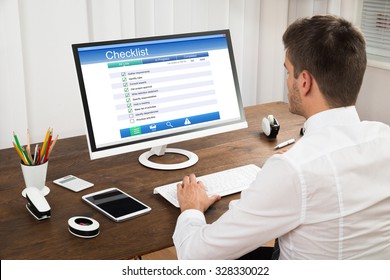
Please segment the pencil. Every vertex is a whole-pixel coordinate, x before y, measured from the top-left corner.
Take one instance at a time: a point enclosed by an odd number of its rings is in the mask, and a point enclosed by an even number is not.
[[[51,132],[47,142],[47,144],[44,157],[43,163],[45,163],[47,161],[50,147],[51,146],[52,132]]]
[[[29,155],[25,149],[23,148],[22,147],[22,151],[25,157],[28,162],[28,165],[32,165],[32,160],[30,160],[31,154],[29,157]]]
[[[42,161],[43,161],[46,151],[47,146],[47,142],[50,134],[50,126],[47,131],[42,145],[41,154],[40,156]]]
[[[54,146],[56,143],[58,139],[59,135],[58,134],[54,140],[53,140],[49,150],[48,157],[49,157],[54,147]]]
[[[36,144],[34,154],[33,163],[34,165],[37,164],[37,158],[38,146],[40,145]]]
[[[22,152],[22,149],[17,136],[15,132],[13,132],[14,139],[17,146],[20,152],[21,150]]]
[[[27,150],[27,146],[25,149],[23,146],[22,150],[23,148],[23,152],[26,157],[27,160],[30,165],[33,165],[34,163],[32,159],[31,155]]]
[[[25,158],[24,156],[17,146],[17,143],[16,145],[14,141],[13,144],[13,145],[19,156],[25,165],[28,165],[28,163]]]
[[[37,157],[38,156],[37,160],[37,164],[38,166],[41,162],[41,150],[42,152],[41,147],[38,147],[38,153]]]

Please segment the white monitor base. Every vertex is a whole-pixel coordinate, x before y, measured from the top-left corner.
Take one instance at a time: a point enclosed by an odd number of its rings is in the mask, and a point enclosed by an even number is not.
[[[139,160],[140,163],[145,166],[153,169],[164,170],[174,170],[183,169],[191,166],[197,163],[199,157],[194,153],[186,150],[173,148],[166,148],[166,145],[161,147],[157,147],[150,150],[140,155]],[[170,164],[162,164],[153,162],[148,159],[154,155],[161,156],[167,153],[173,153],[180,154],[186,156],[188,160],[180,163]]]

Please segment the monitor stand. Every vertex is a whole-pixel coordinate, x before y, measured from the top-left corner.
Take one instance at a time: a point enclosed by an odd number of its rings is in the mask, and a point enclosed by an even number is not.
[[[168,148],[164,144],[163,146],[155,147],[148,151],[140,155],[139,160],[140,163],[145,166],[153,169],[166,170],[172,170],[183,169],[191,166],[195,164],[198,160],[198,156],[194,153],[186,150],[173,148]],[[162,164],[153,162],[148,159],[153,155],[162,156],[166,153],[171,153],[180,154],[185,156],[189,159],[183,162],[171,164]]]

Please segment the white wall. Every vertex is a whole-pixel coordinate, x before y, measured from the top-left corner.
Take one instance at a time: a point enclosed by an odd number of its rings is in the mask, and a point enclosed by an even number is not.
[[[0,149],[12,146],[12,131],[16,131],[24,144],[27,127],[32,133],[32,142],[41,142],[48,127],[52,127],[62,138],[85,134],[84,120],[77,78],[70,44],[92,41],[137,37],[230,28],[232,35],[235,57],[244,106],[286,99],[285,79],[283,65],[284,53],[281,37],[288,23],[298,17],[321,13],[332,13],[341,15],[354,22],[356,0],[282,0],[278,1],[266,0],[33,0],[0,0]],[[368,67],[357,107],[363,119],[381,120],[390,123],[390,111],[386,107],[390,102],[389,71]]]
[[[30,129],[33,142],[41,142],[48,127],[52,127],[62,138],[85,134],[84,120],[78,84],[71,47],[73,43],[189,32],[229,28],[231,32],[235,56],[244,105],[283,99],[284,89],[283,46],[280,38],[287,25],[288,1],[249,0],[66,0],[0,0],[0,9],[0,148],[12,147],[12,130],[18,134],[21,142],[25,143],[26,129]]]
[[[11,132],[18,129],[26,131],[27,127],[27,106],[25,98],[25,91],[22,49],[21,36],[19,20],[19,11],[17,1],[0,1],[0,148],[8,147],[12,144],[11,139]]]
[[[30,129],[32,136],[32,142],[42,142],[48,127],[54,128],[54,133],[64,137],[83,134],[83,116],[71,50],[71,43],[88,40],[88,34],[87,7],[85,1],[70,0],[66,1],[25,1],[2,0],[0,4],[0,24],[1,54],[0,75],[1,79],[0,88],[0,126],[1,130],[0,139],[0,148],[12,146],[12,131],[18,133],[22,145],[26,143],[26,129]]]
[[[369,66],[366,71],[361,90],[356,106],[359,112],[360,116],[362,120],[372,120],[381,121],[390,125],[390,70],[381,69],[374,67]]]

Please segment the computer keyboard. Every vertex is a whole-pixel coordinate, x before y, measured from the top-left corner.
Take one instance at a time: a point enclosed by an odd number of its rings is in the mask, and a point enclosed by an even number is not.
[[[224,196],[235,193],[240,192],[248,187],[255,178],[260,168],[253,164],[252,164],[242,166],[218,172],[210,174],[197,177],[198,181],[202,181],[205,186],[207,194],[210,196],[217,194]],[[180,207],[177,198],[177,183],[182,182],[180,181],[172,183],[154,188],[154,194],[159,194],[162,196],[172,204],[177,207]]]

